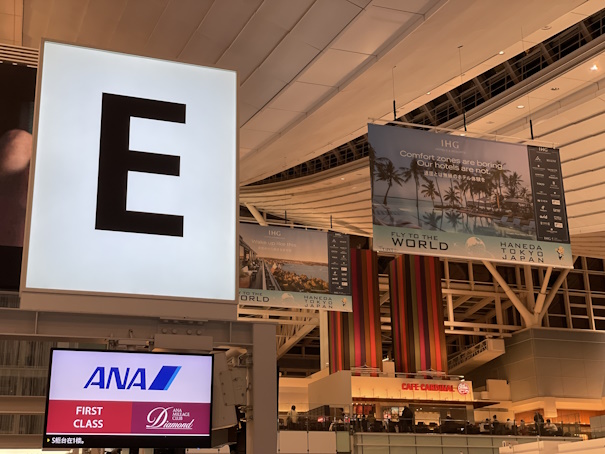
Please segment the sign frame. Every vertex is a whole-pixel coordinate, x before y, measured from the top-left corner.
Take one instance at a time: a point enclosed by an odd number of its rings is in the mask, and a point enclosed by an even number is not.
[[[47,382],[47,393],[46,397],[42,444],[43,448],[61,448],[88,447],[92,448],[107,447],[118,447],[141,448],[151,446],[163,448],[210,448],[212,444],[212,428],[214,380],[215,362],[214,355],[210,353],[199,354],[178,352],[162,353],[131,351],[114,351],[86,349],[62,348],[55,347],[51,348]],[[52,360],[56,351],[85,352],[131,355],[154,355],[198,357],[205,357],[211,360],[210,379],[209,434],[205,436],[161,435],[117,435],[113,434],[103,435],[90,435],[82,434],[90,444],[62,443],[55,443],[49,442],[55,434],[47,434],[49,414],[49,407],[52,373]],[[191,440],[201,442],[192,447]],[[77,434],[70,438],[77,438]]]
[[[492,141],[449,134],[433,134],[436,140],[432,143],[430,132],[413,129],[403,129],[392,125],[368,124],[368,139],[372,148],[372,197],[373,249],[383,254],[394,255],[405,253],[471,260],[483,260],[498,263],[530,265],[561,268],[573,268],[566,211],[558,210],[552,226],[563,229],[559,236],[538,240],[537,229],[541,225],[533,192],[521,192],[524,176],[530,188],[534,187],[535,176],[530,158],[530,148],[549,153],[554,166],[548,180],[556,191],[550,195],[561,208],[565,208],[565,197],[558,150],[533,145]],[[472,205],[477,212],[468,212],[467,217],[491,217],[491,227],[481,225],[478,231],[444,230],[433,220],[457,216],[459,221]],[[453,201],[457,190],[452,183],[456,176],[456,184],[465,179],[494,185],[488,197],[488,189],[484,189],[485,197],[464,205],[462,199],[470,189],[460,189],[460,207]],[[486,178],[495,168],[501,174],[508,172],[517,179],[517,190],[528,199],[513,195],[506,199],[501,189],[508,180],[501,176],[502,184]],[[514,152],[514,156],[505,155],[511,167],[500,161],[501,155],[486,157],[491,151],[488,144],[496,144],[503,151]],[[431,199],[420,202],[433,206],[432,212],[420,211],[419,196],[420,183],[424,183],[422,195]],[[411,215],[413,202],[412,188],[416,182],[415,213]],[[438,186],[441,178],[450,180],[450,186]],[[494,229],[495,224],[499,230],[497,235],[482,232]],[[387,197],[396,201],[394,210],[387,202]],[[384,192],[378,193],[375,186],[380,181]],[[397,196],[388,190],[401,186]],[[498,209],[486,207],[488,203],[498,204]],[[528,225],[521,225],[523,218]],[[495,195],[496,202],[489,201]],[[449,206],[443,202],[449,198]]]
[[[44,71],[44,57],[46,45],[61,45],[148,60],[169,62],[185,66],[200,66],[171,60],[159,59],[138,55],[128,54],[100,48],[92,48],[56,40],[42,39],[39,57],[34,110],[33,134],[33,145],[28,189],[20,289],[21,309],[51,312],[63,312],[139,316],[143,313],[147,316],[192,319],[236,320],[238,301],[237,283],[238,271],[238,251],[236,246],[239,235],[239,160],[236,153],[239,148],[239,129],[237,125],[238,111],[237,95],[239,84],[239,76],[237,72],[208,66],[207,68],[233,73],[234,77],[233,89],[234,115],[232,126],[234,134],[233,176],[235,183],[231,210],[233,214],[234,232],[232,257],[234,265],[232,272],[233,294],[231,298],[221,299],[130,293],[57,289],[42,289],[27,286],[27,272],[30,254],[30,245],[32,210],[34,194],[36,160],[38,144],[38,133],[40,117],[41,93]]]

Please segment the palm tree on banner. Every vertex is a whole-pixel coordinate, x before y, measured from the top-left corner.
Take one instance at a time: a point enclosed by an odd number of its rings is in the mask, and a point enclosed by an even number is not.
[[[437,172],[434,172],[434,177],[438,195],[440,198],[441,206],[442,210],[444,205],[443,202],[443,198],[440,190],[439,183],[439,177],[437,176]],[[433,163],[435,162],[434,158],[433,160],[432,159]]]
[[[464,179],[462,180],[456,180],[455,185],[455,189],[458,190],[461,196],[460,198],[462,203],[462,198],[464,198],[465,206],[469,205],[468,204],[468,200],[466,196],[466,193],[469,188],[469,181]]]
[[[396,168],[391,160],[385,157],[380,157],[375,160],[375,179],[378,181],[383,181],[387,182],[388,186],[384,196],[383,205],[388,206],[387,202],[388,194],[393,184],[397,184],[401,186],[404,181],[403,173],[404,169],[400,168]]]
[[[433,209],[435,206],[435,198],[436,196],[440,196],[440,194],[436,188],[434,182],[431,180],[427,180],[427,182],[423,184],[422,185],[423,190],[421,191],[422,195],[431,199],[433,204]]]
[[[514,198],[518,197],[519,191],[523,181],[520,175],[515,171],[507,177],[505,175],[504,178],[505,184],[507,188],[508,195],[510,198]]]
[[[457,203],[459,202],[459,198],[458,195],[456,191],[452,186],[445,191],[444,198],[447,202],[449,202],[450,207],[454,208]]]
[[[503,197],[502,190],[502,183],[506,176],[510,171],[503,168],[506,164],[500,161],[496,161],[496,166],[491,171],[491,176],[493,177],[493,181],[497,190],[496,195],[497,207],[500,211],[500,202]]]
[[[431,227],[430,230],[439,230],[443,231],[442,228],[437,226],[438,223],[442,224],[443,220],[443,216],[442,214],[438,214],[434,211],[433,211],[429,213],[425,213],[423,216],[423,222]]]
[[[403,181],[408,182],[412,178],[414,179],[416,190],[416,198],[417,218],[420,218],[419,213],[419,182],[421,178],[426,181],[423,174],[423,170],[419,164],[418,165],[418,161],[415,157],[411,162],[409,168],[404,170],[403,174],[404,178]]]
[[[446,217],[447,222],[453,227],[454,231],[457,231],[457,227],[460,222],[462,217],[460,213],[456,211],[447,211],[445,215]]]

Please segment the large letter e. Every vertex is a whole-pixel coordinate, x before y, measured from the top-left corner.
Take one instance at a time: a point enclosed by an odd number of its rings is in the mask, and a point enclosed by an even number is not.
[[[185,123],[185,105],[174,103],[103,93],[102,105],[96,221],[96,230],[107,230],[183,237],[183,216],[131,211],[127,211],[127,194],[128,172],[133,171],[178,176],[180,172],[180,157],[168,155],[133,151],[129,149],[130,118],[135,117],[181,123]]]

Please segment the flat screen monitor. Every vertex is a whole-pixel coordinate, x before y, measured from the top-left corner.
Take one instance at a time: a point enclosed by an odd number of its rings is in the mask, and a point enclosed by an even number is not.
[[[53,349],[51,355],[43,447],[48,448],[154,447],[191,448],[207,448],[211,447],[213,369],[214,363],[212,355],[150,353],[61,349]]]

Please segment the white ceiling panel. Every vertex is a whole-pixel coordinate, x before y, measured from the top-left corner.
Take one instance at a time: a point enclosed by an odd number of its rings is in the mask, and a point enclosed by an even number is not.
[[[274,77],[272,73],[268,73],[265,69],[259,69],[250,76],[241,87],[239,94],[239,99],[244,102],[254,106],[260,109],[278,93],[284,87],[284,82]]]
[[[336,88],[321,85],[298,82],[294,82],[283,90],[277,98],[270,103],[270,107],[278,109],[302,112],[307,112],[321,99],[336,91]]]
[[[239,146],[239,156],[240,158],[244,156],[249,152],[251,151],[251,148],[247,148]]]
[[[238,101],[238,124],[241,128],[252,116],[258,112],[258,108],[252,105],[245,102],[241,99],[241,92],[240,94],[240,98]]]
[[[304,15],[310,7],[314,4],[316,0],[296,0],[296,2],[279,0],[265,0],[258,13],[266,20],[286,30],[292,29]]]
[[[81,25],[85,10],[82,6],[81,0],[64,0],[60,8],[51,8],[49,19],[44,38],[49,37],[61,41],[72,42],[76,41],[78,34]]]
[[[259,61],[263,61],[285,36],[289,32],[267,21],[257,19],[248,24],[235,41],[216,63],[216,67],[236,69],[241,80],[245,81],[250,75],[259,65]]]
[[[251,149],[257,147],[264,142],[276,134],[272,132],[252,130],[248,129],[244,127],[240,129],[240,146]]]
[[[304,117],[304,113],[294,111],[274,109],[272,108],[266,108],[261,111],[251,120],[246,125],[246,129],[274,132],[278,132],[286,127],[291,123],[297,119]]]
[[[595,152],[603,150],[605,147],[605,134],[597,134],[593,136],[561,148],[561,159],[563,172],[565,173],[568,166],[573,165],[574,161],[579,160],[585,157],[587,158]]]
[[[545,84],[533,92],[531,95],[543,99],[548,99],[552,100],[560,98],[569,94],[572,92],[577,90],[582,87],[584,83],[575,79],[572,79],[564,77],[560,77],[555,80]]]
[[[336,38],[329,48],[365,54],[374,54],[382,47],[391,40],[393,36],[411,20],[418,19],[417,15],[396,10],[381,8],[372,5],[355,19],[348,28]],[[371,33],[366,32],[371,29]]]
[[[313,5],[299,22],[292,32],[294,37],[320,50],[326,47],[363,9],[346,0],[318,0]]]
[[[39,48],[43,36],[47,37],[46,33],[51,11],[53,4],[46,0],[27,0],[24,4],[23,27],[23,46],[28,47]]]
[[[146,44],[145,50],[146,54],[153,55],[160,58],[171,59],[176,59],[187,43],[199,24],[208,12],[214,0],[180,0],[169,2],[163,12],[154,28],[150,37]],[[170,35],[170,39],[165,38]]]
[[[587,136],[586,129],[596,132],[602,132],[605,127],[604,120],[605,114],[597,115],[582,121],[575,125],[571,124],[556,131],[541,137],[542,140],[552,141],[559,144],[563,147],[565,144],[569,144],[579,140],[583,139]]]
[[[157,23],[168,3],[166,0],[128,0],[127,5],[120,15],[120,19],[110,44],[112,50],[143,55],[144,54],[146,44]]]
[[[565,179],[564,183],[566,193],[579,190],[583,188],[593,188],[599,185],[605,184],[605,168],[595,168],[590,165],[578,166],[572,170],[571,169],[563,173]],[[589,159],[585,164],[591,164]],[[570,172],[573,176],[569,176]],[[605,208],[605,200],[604,202],[604,210]]]
[[[372,0],[348,0],[352,3],[362,8],[366,7],[371,1]]]
[[[581,198],[574,196],[571,197],[570,201],[566,194],[567,212],[569,218],[573,218],[577,217],[579,222],[576,226],[579,227],[583,226],[588,217],[587,213],[599,213],[603,211],[604,207],[604,201],[601,194],[596,193],[594,190],[587,197]],[[605,237],[601,240],[605,243]]]
[[[209,65],[214,65],[239,34],[260,6],[263,0],[230,0],[228,1],[214,1],[210,9],[181,53],[178,58],[188,62]]]
[[[107,8],[107,4],[105,0],[88,0],[88,4],[82,22],[78,35],[77,42],[86,46],[94,46],[102,48],[109,48],[109,46],[120,17],[116,15],[113,9]],[[126,6],[127,0],[116,0],[115,8],[122,12]]]
[[[367,61],[374,58],[373,56],[351,52],[328,49],[297,79],[301,82],[335,87],[339,86],[341,82],[345,81],[353,72]]]
[[[259,67],[259,69],[284,82],[284,84],[289,82],[313,60],[321,51],[304,42],[297,39],[290,34],[280,43]]]
[[[373,6],[382,7],[382,8],[400,11],[414,12],[418,14],[425,14],[431,5],[432,2],[428,0],[407,0],[403,1],[399,0],[374,0],[372,3]]]
[[[603,77],[605,68],[605,59],[602,55],[598,57],[591,60],[591,61],[575,68],[565,74],[565,78],[580,80],[586,82],[597,80]],[[593,65],[596,65],[597,69],[596,70],[592,70]]]
[[[285,2],[281,0],[265,0],[239,34],[230,47],[216,64],[221,67],[234,68],[238,70],[241,81],[245,81],[252,72],[256,68],[271,54],[290,31],[300,20],[313,3],[313,0],[308,0],[292,2]],[[313,52],[310,58],[304,60],[303,67],[317,54]],[[290,81],[292,76],[283,80]]]

